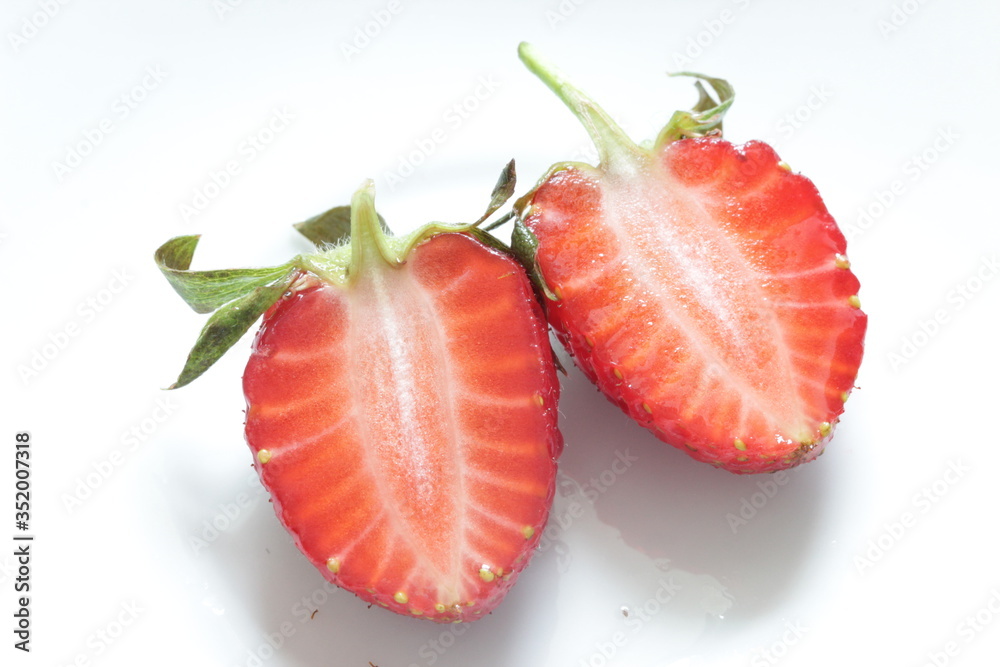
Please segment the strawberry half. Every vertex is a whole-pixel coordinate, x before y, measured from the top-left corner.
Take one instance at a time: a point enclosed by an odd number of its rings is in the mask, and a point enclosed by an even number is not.
[[[557,428],[558,385],[544,319],[529,280],[513,257],[482,242],[490,238],[471,226],[429,225],[406,237],[387,237],[375,212],[371,182],[354,195],[349,212],[350,241],[288,263],[278,278],[244,274],[246,281],[267,281],[251,290],[272,290],[251,307],[221,308],[212,319],[235,316],[246,310],[266,312],[242,381],[247,401],[246,435],[261,481],[270,492],[277,516],[306,556],[327,579],[366,600],[399,613],[441,622],[471,621],[493,610],[513,584],[539,541],[553,497],[556,462],[563,443]],[[196,236],[168,242],[158,255],[161,266],[187,299],[195,272],[187,271]],[[319,244],[343,236],[346,206],[304,223],[300,230]],[[188,382],[206,367],[198,343],[178,385]],[[501,178],[501,204],[514,183]],[[211,319],[201,339],[217,340]],[[215,272],[233,284],[234,272]],[[175,248],[186,244],[191,250],[177,256]],[[497,196],[486,217],[499,206]]]
[[[521,44],[520,57],[574,112],[596,143],[601,158],[598,167],[572,162],[554,164],[533,191],[517,202],[518,218],[513,235],[515,250],[546,295],[547,317],[578,366],[610,399],[659,438],[701,460],[736,473],[776,472],[816,458],[829,440],[859,371],[867,319],[857,298],[859,284],[846,258],[846,241],[809,179],[791,172],[770,147],[756,140],[737,147],[721,138],[721,119],[732,102],[732,89],[725,81],[689,73],[710,85],[720,99],[716,103],[698,80],[699,102],[692,112],[677,112],[650,149],[640,148],[594,103],[541,60],[530,46]]]

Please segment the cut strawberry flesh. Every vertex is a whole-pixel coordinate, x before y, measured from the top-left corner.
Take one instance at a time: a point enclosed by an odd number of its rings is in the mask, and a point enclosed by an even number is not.
[[[740,473],[780,469],[818,455],[850,392],[860,362],[866,317],[855,305],[859,282],[845,265],[845,241],[810,181],[785,169],[769,146],[755,141],[738,148],[716,137],[672,142],[626,168],[603,170],[577,165],[557,171],[538,187],[525,223],[538,237],[537,262],[546,285],[560,298],[549,303],[549,318],[585,371],[614,401],[669,443],[692,450],[694,456]]]
[[[278,514],[309,558],[331,580],[374,603],[441,621],[466,620],[490,611],[514,582],[542,531],[553,492],[555,461],[561,447],[554,413],[558,390],[543,320],[527,279],[510,258],[488,249],[464,234],[437,234],[414,249],[402,266],[364,272],[346,290],[305,274],[299,289],[276,304],[266,315],[243,379],[248,408],[246,434],[264,484],[271,490]]]

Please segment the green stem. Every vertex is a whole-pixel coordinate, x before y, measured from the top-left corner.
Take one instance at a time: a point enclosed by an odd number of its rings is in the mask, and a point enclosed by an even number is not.
[[[396,254],[389,246],[374,205],[374,182],[369,179],[354,193],[351,203],[351,259],[347,271],[348,279],[353,280],[365,270],[380,265],[398,266],[400,262]]]
[[[612,169],[615,165],[626,161],[630,164],[643,155],[643,151],[634,143],[614,120],[590,98],[567,80],[561,71],[540,56],[533,46],[523,41],[519,46],[518,53],[522,62],[560,98],[584,126],[596,146],[602,167]]]

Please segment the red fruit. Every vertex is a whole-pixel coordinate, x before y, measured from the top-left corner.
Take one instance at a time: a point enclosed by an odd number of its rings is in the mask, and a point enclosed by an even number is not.
[[[531,193],[518,202],[519,217],[514,246],[547,294],[547,317],[579,367],[613,401],[656,436],[696,458],[737,473],[776,471],[813,459],[823,451],[854,383],[861,359],[867,316],[858,308],[858,281],[849,269],[844,238],[809,179],[789,171],[769,146],[756,140],[738,147],[720,138],[720,119],[732,101],[732,91],[724,81],[694,75],[709,82],[722,100],[716,107],[698,83],[702,98],[693,113],[677,113],[650,150],[639,148],[595,105],[522,44],[521,59],[560,96],[587,127],[602,156],[598,167],[573,162],[554,165]]]
[[[556,425],[558,386],[542,313],[526,276],[513,258],[452,227],[431,225],[405,238],[386,237],[377,224],[370,185],[356,194],[351,207],[351,243],[297,260],[290,285],[265,314],[242,382],[247,400],[246,435],[262,483],[270,491],[276,513],[309,560],[333,583],[399,613],[445,622],[474,620],[493,610],[513,584],[539,541],[554,493],[555,462],[563,444]]]

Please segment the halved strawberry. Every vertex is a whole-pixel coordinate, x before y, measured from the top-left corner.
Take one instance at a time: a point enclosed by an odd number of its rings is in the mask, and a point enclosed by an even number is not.
[[[262,482],[271,493],[276,513],[301,550],[327,579],[369,601],[399,613],[445,622],[473,620],[492,610],[512,586],[540,538],[553,497],[556,460],[563,444],[557,428],[558,386],[542,312],[524,271],[508,254],[484,244],[474,228],[431,224],[404,238],[388,237],[379,225],[370,181],[354,196],[350,210],[350,243],[296,258],[276,284],[286,283],[265,313],[243,380],[247,402],[246,437]],[[320,243],[336,235],[327,227],[345,212],[341,208],[308,223],[301,231]],[[174,278],[190,264],[187,260],[162,262]]]
[[[867,319],[859,308],[857,280],[848,267],[844,238],[810,180],[789,170],[770,147],[756,140],[737,147],[721,138],[721,118],[732,102],[732,90],[725,81],[691,74],[710,84],[720,99],[714,103],[699,81],[700,101],[692,112],[677,112],[650,149],[638,148],[601,109],[540,59],[530,46],[521,44],[520,57],[573,111],[598,145],[600,164],[565,163],[555,164],[534,189],[517,203],[519,217],[514,233],[515,249],[547,295],[547,317],[578,365],[609,398],[658,437],[699,459],[737,473],[776,471],[816,458],[828,441],[856,379]]]

